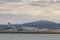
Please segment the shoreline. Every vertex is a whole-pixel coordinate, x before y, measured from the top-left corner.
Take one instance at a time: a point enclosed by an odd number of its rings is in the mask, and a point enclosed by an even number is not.
[[[5,34],[9,33],[14,34],[60,34],[60,32],[0,32],[1,33]]]

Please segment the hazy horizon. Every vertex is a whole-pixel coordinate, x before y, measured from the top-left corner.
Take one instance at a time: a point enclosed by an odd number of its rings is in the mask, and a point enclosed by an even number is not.
[[[45,20],[52,21],[58,23],[60,23],[60,0],[0,0],[0,24],[8,24],[6,23],[10,22],[14,24],[20,24],[24,23],[37,21],[41,20]]]

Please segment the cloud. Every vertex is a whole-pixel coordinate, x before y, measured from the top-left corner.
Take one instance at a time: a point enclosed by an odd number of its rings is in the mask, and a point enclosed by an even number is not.
[[[19,0],[0,0],[0,19],[1,23],[8,23],[6,22],[11,21],[13,23],[24,23],[33,21],[42,20],[49,20],[53,21],[60,22],[59,20],[60,20],[59,16],[60,18],[60,7],[59,3],[46,3],[42,1],[42,3],[39,2],[42,0],[21,0],[23,1]],[[20,2],[17,2],[18,1]],[[55,4],[56,4],[56,5],[55,6]],[[4,22],[4,20],[5,20],[5,21]]]
[[[19,2],[23,0],[0,0],[1,1],[12,2]]]
[[[4,23],[8,24],[6,23],[10,21],[12,23],[22,23],[31,22],[36,20],[36,18],[37,17],[26,14],[22,14],[18,15],[17,13],[17,15],[11,14],[0,14],[0,18],[1,24],[6,24]]]

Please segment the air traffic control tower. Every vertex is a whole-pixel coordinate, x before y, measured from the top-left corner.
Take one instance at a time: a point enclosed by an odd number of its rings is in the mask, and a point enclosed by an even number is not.
[[[12,26],[11,25],[9,21],[8,23],[8,27]]]

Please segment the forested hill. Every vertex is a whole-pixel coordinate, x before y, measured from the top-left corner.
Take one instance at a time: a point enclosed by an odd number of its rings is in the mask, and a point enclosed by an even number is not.
[[[60,24],[58,23],[53,22],[49,21],[35,21],[37,22],[33,22],[22,24],[22,27],[36,27],[43,28],[41,27],[46,28],[53,28],[60,27]]]
[[[32,22],[21,24],[11,24],[11,26],[13,26],[17,28],[24,27],[34,27],[45,28],[60,28],[60,24],[58,23],[53,22],[49,21],[34,21],[36,22]],[[9,25],[0,25],[0,28],[4,28],[8,26]]]

